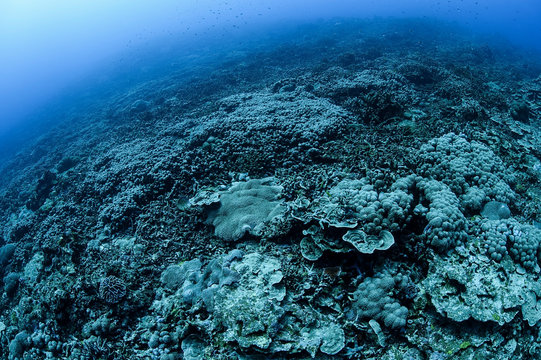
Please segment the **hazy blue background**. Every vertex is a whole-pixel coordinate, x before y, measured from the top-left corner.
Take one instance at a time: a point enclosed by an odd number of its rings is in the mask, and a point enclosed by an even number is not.
[[[429,17],[454,21],[480,32],[501,34],[520,46],[541,50],[541,0],[441,0],[344,0],[340,1],[322,0],[253,0],[221,1],[199,0],[164,0],[148,1],[126,0],[0,0],[0,136],[17,123],[21,123],[34,111],[75,82],[104,65],[119,63],[137,49],[146,48],[161,49],[182,44],[188,48],[196,45],[203,46],[212,39],[229,39],[248,35],[260,28],[291,22],[304,22],[321,18],[340,17]]]

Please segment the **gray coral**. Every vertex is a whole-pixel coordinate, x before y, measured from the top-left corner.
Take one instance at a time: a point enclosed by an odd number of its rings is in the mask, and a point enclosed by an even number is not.
[[[466,239],[466,220],[459,207],[459,201],[455,194],[443,183],[433,180],[423,180],[418,181],[417,186],[422,193],[421,204],[426,200],[428,204],[428,209],[424,210],[420,204],[416,209],[419,213],[423,213],[428,223],[424,230],[424,234],[431,245],[440,251],[444,251],[457,245]]]
[[[514,177],[506,168],[501,159],[497,156],[485,145],[476,141],[469,141],[463,136],[450,133],[432,140],[420,148],[418,155],[422,162],[419,168],[419,174],[425,177],[441,181],[451,188],[454,193],[461,198],[461,202],[478,211],[484,202],[489,199],[508,203],[517,197],[508,184],[514,181]],[[478,200],[473,203],[470,199],[474,193]]]
[[[538,257],[541,240],[541,230],[537,229],[533,226],[520,223],[513,219],[508,219],[504,220],[484,220],[479,227],[481,232],[479,236],[482,240],[487,252],[487,255],[492,259],[499,262],[509,256],[517,263],[521,265],[528,270],[533,270],[538,268]]]
[[[383,321],[386,327],[394,329],[405,327],[408,313],[408,309],[400,304],[393,294],[393,291],[398,292],[403,280],[399,275],[397,278],[385,273],[364,279],[359,285],[354,293],[353,310],[360,319],[373,319]]]
[[[216,212],[212,212],[209,216],[208,221],[214,225],[216,235],[226,240],[233,241],[238,240],[248,233],[255,235],[261,235],[264,226],[275,218],[284,214],[285,210],[283,203],[279,198],[282,190],[280,186],[272,185],[273,178],[266,178],[264,179],[255,179],[245,182],[237,182],[227,190],[220,194],[220,207]]]

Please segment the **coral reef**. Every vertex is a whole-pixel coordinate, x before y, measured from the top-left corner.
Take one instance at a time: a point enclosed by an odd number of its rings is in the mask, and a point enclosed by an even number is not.
[[[402,279],[399,277],[394,277],[387,274],[382,274],[375,277],[364,279],[359,285],[354,294],[353,306],[358,317],[379,320],[387,327],[394,329],[405,327],[408,309],[400,304],[392,295],[394,288],[402,286]]]
[[[221,193],[219,197],[219,207],[216,211],[209,214],[208,221],[214,225],[215,235],[225,240],[231,241],[240,239],[247,233],[254,235],[262,235],[262,228],[267,223],[273,221],[276,217],[283,216],[285,209],[283,205],[278,198],[281,192],[282,188],[278,186],[271,186],[272,178],[265,179],[255,179],[245,182],[237,182],[226,191]]]
[[[538,359],[541,352],[541,110],[541,61],[507,45],[477,40],[447,25],[417,20],[326,21],[286,33],[242,51],[232,45],[184,55],[142,78],[117,79],[115,88],[95,91],[50,115],[57,120],[0,168],[0,359],[148,359],[153,360],[460,359]]]

